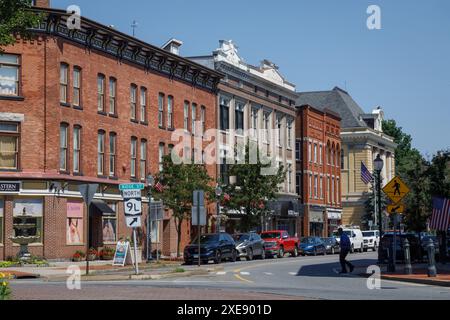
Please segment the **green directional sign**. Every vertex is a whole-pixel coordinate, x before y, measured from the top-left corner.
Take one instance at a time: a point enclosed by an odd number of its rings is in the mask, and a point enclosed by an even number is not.
[[[119,189],[120,191],[129,190],[143,190],[145,187],[145,185],[141,183],[137,183],[133,184],[121,184],[119,185]]]

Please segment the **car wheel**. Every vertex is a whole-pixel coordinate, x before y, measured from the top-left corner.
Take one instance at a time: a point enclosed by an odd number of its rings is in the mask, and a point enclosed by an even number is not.
[[[209,260],[202,260],[202,262],[200,263],[205,264],[209,264]]]
[[[265,250],[263,248],[262,252],[261,256],[260,256],[262,260],[265,260],[266,256],[265,254]]]
[[[249,248],[249,250],[247,256],[247,261],[252,261],[253,259],[253,252],[252,248]]]
[[[237,254],[236,250],[233,250],[231,260],[231,262],[236,262],[237,258]]]
[[[293,256],[291,257],[297,257],[298,255],[298,250],[297,246],[295,246],[294,251],[291,255]]]
[[[185,261],[185,265],[192,265],[192,261]]]
[[[281,246],[279,249],[278,254],[278,258],[283,258],[284,256],[284,248]]]
[[[220,264],[222,259],[221,252],[218,250],[217,250],[215,255],[214,262],[216,264]]]

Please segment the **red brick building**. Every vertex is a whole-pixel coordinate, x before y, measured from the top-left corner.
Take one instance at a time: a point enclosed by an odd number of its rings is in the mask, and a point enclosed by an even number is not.
[[[40,242],[31,245],[32,254],[50,259],[68,258],[77,250],[85,250],[88,245],[97,248],[114,244],[119,238],[131,236],[131,231],[125,224],[122,199],[117,186],[122,183],[144,182],[148,173],[158,173],[160,160],[177,141],[170,141],[174,129],[183,128],[191,132],[192,116],[201,121],[205,130],[216,127],[216,89],[221,77],[219,73],[160,48],[151,45],[83,17],[80,30],[70,30],[66,23],[68,16],[65,11],[41,8],[46,18],[34,31],[36,37],[30,41],[18,39],[14,45],[6,47],[4,55],[0,56],[0,184],[5,183],[0,191],[0,260],[16,254],[19,248],[8,238],[14,234],[13,218],[25,211],[37,217]],[[159,226],[159,238],[153,237],[154,246],[158,241],[164,255],[176,253],[176,231],[170,213],[166,211],[163,222]],[[100,185],[95,196],[97,204],[91,207],[89,229],[86,230],[88,216],[77,186],[83,183],[96,183]],[[184,224],[182,246],[190,239],[190,221]],[[216,167],[212,165],[206,167],[211,176],[216,177]],[[48,1],[38,1],[37,6],[48,7]],[[148,199],[144,198],[143,213],[147,212]],[[86,243],[88,231],[90,243]],[[156,223],[152,235],[156,234]]]
[[[311,236],[328,237],[341,222],[342,212],[340,179],[341,175],[341,158],[340,117],[336,114],[329,110],[320,111],[308,105],[297,106],[296,129],[296,161],[297,167],[296,180],[297,192],[303,217],[303,229],[302,236]]]

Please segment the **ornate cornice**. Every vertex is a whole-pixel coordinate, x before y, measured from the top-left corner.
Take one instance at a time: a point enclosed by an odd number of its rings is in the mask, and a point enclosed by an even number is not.
[[[84,46],[89,50],[96,50],[109,55],[113,56],[120,61],[126,61],[145,68],[147,71],[154,72],[165,75],[169,78],[187,82],[193,86],[198,87],[213,92],[217,92],[217,88],[220,80],[223,76],[221,73],[146,43],[115,30],[85,18],[81,19],[81,29],[77,30],[69,29],[66,24],[66,21],[69,16],[65,11],[53,9],[40,8],[36,8],[32,11],[43,13],[45,17],[38,26],[31,29],[34,33],[42,33],[61,38]]]

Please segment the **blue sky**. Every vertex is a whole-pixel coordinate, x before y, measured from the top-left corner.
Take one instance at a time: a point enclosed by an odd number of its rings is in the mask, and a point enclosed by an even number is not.
[[[204,0],[166,0],[162,1],[144,0],[52,0],[52,7],[64,9],[72,3],[81,7],[82,15],[127,33],[132,34],[131,22],[137,20],[136,36],[145,41],[159,46],[172,37],[182,40],[181,55],[188,56],[208,54],[217,48],[219,39],[232,39],[239,47],[239,52],[246,62],[257,65],[261,60],[266,58],[276,63],[285,77],[297,86],[298,91],[328,90],[336,86],[346,89],[367,113],[379,105],[383,107],[387,118],[395,119],[404,130],[413,136],[414,146],[427,156],[441,149],[450,148],[450,1],[446,0],[315,0],[228,0],[224,1]],[[367,7],[373,4],[381,7],[381,30],[370,30],[366,27]]]

